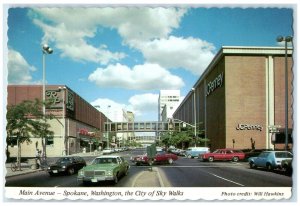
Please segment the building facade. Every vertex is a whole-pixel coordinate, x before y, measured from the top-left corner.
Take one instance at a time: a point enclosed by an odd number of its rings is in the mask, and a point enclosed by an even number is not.
[[[200,137],[209,140],[206,144],[213,150],[219,148],[237,148],[241,149],[262,148],[272,149],[277,148],[284,148],[285,108],[285,48],[273,47],[222,47],[218,53],[198,80],[191,91],[187,94],[185,98],[173,115],[174,118],[193,124],[196,118],[197,129],[197,133],[204,130],[204,136]],[[293,147],[291,139],[293,124],[292,114],[293,100],[292,93],[293,77],[292,66],[293,62],[292,57],[292,49],[288,49],[288,80],[289,84],[288,89],[288,115],[289,147]],[[275,134],[270,132],[270,127],[279,127],[279,132]],[[197,115],[194,119],[194,113]]]
[[[158,121],[165,121],[169,118],[172,118],[172,116],[174,112],[178,106],[180,102],[180,90],[160,90],[158,101]]]
[[[107,143],[103,137],[104,123],[108,118],[77,94],[65,85],[46,85],[46,101],[51,98],[54,103],[46,107],[46,114],[52,114],[55,118],[46,120],[51,125],[50,129],[54,132],[54,137],[48,137],[46,141],[46,146],[47,156],[57,156],[68,155],[76,153],[93,151],[102,147]],[[38,99],[42,101],[42,85],[8,85],[8,105],[15,105],[20,103],[25,100],[33,100]],[[31,144],[24,143],[22,146],[22,156],[27,157],[35,156],[36,149],[42,149],[42,142],[41,138],[31,137]],[[9,145],[8,148],[11,156],[16,156],[17,152],[17,145]]]

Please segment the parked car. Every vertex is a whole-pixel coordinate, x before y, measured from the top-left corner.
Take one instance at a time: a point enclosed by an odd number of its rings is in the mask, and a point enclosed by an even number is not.
[[[284,171],[286,174],[292,174],[293,169],[292,168],[292,159],[285,159],[281,161],[281,167]]]
[[[272,151],[268,149],[253,149],[251,150],[243,153],[245,153],[245,159],[247,162],[249,158],[252,157],[257,157],[261,152],[266,151]]]
[[[186,155],[186,151],[185,150],[174,148],[172,148],[167,151],[170,153],[172,153],[178,156],[185,156]]]
[[[189,158],[191,158],[200,157],[198,156],[205,153],[209,153],[210,151],[211,150],[207,147],[189,147],[185,152],[185,156]]]
[[[115,184],[117,184],[119,180],[123,175],[127,175],[130,167],[127,161],[125,161],[123,157],[117,156],[101,156],[94,159],[91,164],[83,168],[78,172],[78,176],[76,180],[81,181],[84,183],[90,182],[94,183],[102,181],[114,181]]]
[[[50,165],[47,169],[48,172],[51,176],[55,174],[62,173],[66,173],[70,175],[74,174],[76,172],[85,166],[86,166],[86,162],[85,161],[82,157],[76,156],[69,156],[65,157],[62,157],[58,159],[55,163]]]
[[[171,164],[178,159],[177,155],[171,153],[167,153],[163,151],[159,152],[158,151],[153,159],[149,158],[148,158],[147,154],[137,156],[133,157],[131,157],[131,161],[135,163],[137,165],[143,165],[141,164],[152,165],[154,163],[167,163]]]
[[[114,152],[114,150],[110,148],[107,148],[102,151],[103,155],[110,154]]]
[[[283,160],[292,160],[293,156],[291,152],[285,151],[264,151],[266,152],[262,152],[258,157],[253,157],[249,158],[249,162],[250,168],[254,168],[259,167],[265,168],[270,171],[274,169],[280,168],[281,170],[282,166],[281,164]]]
[[[235,149],[231,149],[227,148],[229,149],[218,149],[211,153],[207,153],[201,154],[199,156],[199,160],[212,162],[216,160],[225,160],[229,161],[230,160],[236,162],[245,158],[245,153],[240,150]]]

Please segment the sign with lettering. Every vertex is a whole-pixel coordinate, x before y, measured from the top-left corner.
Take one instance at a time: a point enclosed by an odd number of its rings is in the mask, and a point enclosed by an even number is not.
[[[66,105],[67,109],[70,109],[68,110],[74,111],[74,93],[69,90],[68,89],[67,97],[67,101]]]
[[[89,132],[88,129],[84,128],[80,128],[79,130],[78,128],[78,133],[81,135],[92,137],[95,137],[95,132]]]
[[[210,95],[210,94],[218,88],[222,86],[223,84],[223,80],[224,74],[223,72],[217,76],[214,80],[209,82],[208,84],[207,82],[206,92],[206,96]]]
[[[238,127],[237,125],[236,130],[243,130],[241,131],[246,130],[255,130],[262,131],[263,127],[261,125],[255,124],[238,124]]]
[[[52,108],[61,108],[62,106],[61,92],[58,91],[60,90],[46,90],[45,92],[46,100],[49,102],[51,102],[51,104],[48,104],[46,105],[47,109]],[[60,95],[57,94],[60,93]]]

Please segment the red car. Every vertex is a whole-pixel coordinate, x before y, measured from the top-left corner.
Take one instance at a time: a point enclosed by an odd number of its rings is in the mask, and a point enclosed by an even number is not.
[[[149,159],[146,154],[134,157],[131,157],[131,161],[135,163],[137,165],[145,164],[148,165],[152,165],[154,163],[166,163],[171,164],[178,159],[177,155],[169,153],[163,152],[163,151],[161,152],[157,152],[154,158],[153,159]]]
[[[199,158],[200,160],[212,162],[216,160],[230,160],[236,162],[245,158],[245,153],[240,150],[232,149],[218,149],[211,153],[207,153],[199,155]]]

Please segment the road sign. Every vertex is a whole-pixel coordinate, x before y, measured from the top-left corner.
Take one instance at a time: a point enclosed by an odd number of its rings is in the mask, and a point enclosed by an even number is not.
[[[147,146],[147,157],[150,158],[154,158],[156,154],[156,146],[157,145],[153,144],[149,146]]]

